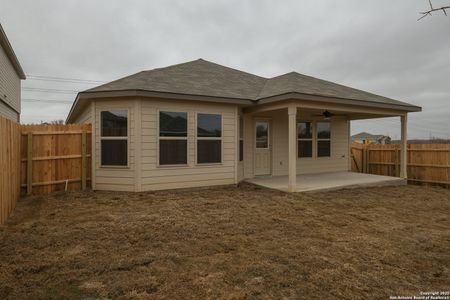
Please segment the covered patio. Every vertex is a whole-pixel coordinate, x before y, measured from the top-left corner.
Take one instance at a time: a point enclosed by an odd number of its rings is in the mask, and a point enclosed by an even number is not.
[[[269,101],[263,102],[257,107],[250,107],[243,110],[245,122],[244,126],[253,130],[247,130],[246,140],[256,140],[246,148],[245,158],[250,161],[244,170],[244,177],[249,182],[267,187],[290,192],[297,192],[332,189],[355,186],[405,184],[407,176],[407,128],[408,112],[421,109],[389,102],[359,102],[347,99],[322,99],[317,97],[301,95],[300,99],[295,99],[273,103]],[[400,168],[400,178],[348,172],[351,168],[350,137],[350,122],[354,120],[374,119],[385,117],[399,117],[401,133]],[[264,134],[258,134],[256,128],[266,122]],[[265,138],[264,144],[260,142],[260,138]]]
[[[407,183],[406,179],[394,177],[359,173],[349,172],[327,172],[323,173],[308,174],[296,175],[296,185],[294,190],[289,190],[289,176],[262,176],[248,179],[247,182],[268,188],[288,192],[315,192],[341,189],[345,188],[366,187],[382,186],[405,185]]]

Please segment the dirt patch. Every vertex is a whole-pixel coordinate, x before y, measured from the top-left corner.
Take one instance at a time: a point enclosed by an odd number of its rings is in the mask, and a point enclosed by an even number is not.
[[[45,197],[27,198],[20,201],[13,215],[5,226],[0,227],[0,299],[75,299],[96,298],[151,299],[157,298],[212,299],[274,298],[278,299],[371,298],[387,299],[391,295],[412,295],[421,291],[450,290],[450,190],[415,186],[358,189],[309,194],[287,194],[245,184],[239,187],[226,187],[142,193],[93,192],[60,194]]]

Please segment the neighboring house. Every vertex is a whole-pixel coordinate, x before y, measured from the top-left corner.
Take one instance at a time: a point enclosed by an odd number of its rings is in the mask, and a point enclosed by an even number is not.
[[[19,122],[20,121],[21,103],[21,80],[26,79],[25,75],[1,25],[0,23],[0,116]]]
[[[350,170],[350,121],[359,119],[400,116],[402,128],[402,158],[406,157],[406,137],[407,113],[421,111],[420,107],[293,72],[268,79],[199,59],[194,61],[138,73],[79,93],[69,113],[66,123],[91,123],[93,127],[92,188],[98,190],[138,191],[231,184],[257,176],[289,176],[288,191],[295,191],[297,174],[301,174]],[[402,177],[406,178],[406,164],[402,164]]]
[[[388,136],[384,135],[374,135],[366,132],[362,132],[352,136],[352,141],[355,142],[363,144],[390,144],[392,139]]]

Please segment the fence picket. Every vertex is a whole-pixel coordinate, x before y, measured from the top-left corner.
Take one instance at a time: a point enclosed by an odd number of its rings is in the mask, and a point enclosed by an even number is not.
[[[408,147],[408,180],[412,182],[431,184],[437,184],[450,187],[450,165],[449,161],[450,153],[450,145],[446,144],[410,144]],[[400,176],[400,149],[399,145],[382,145],[368,144],[364,145],[353,143],[351,152],[362,151],[362,156],[353,155],[354,163],[352,166],[352,171],[359,172],[358,165],[362,165],[362,172],[367,173],[389,176]]]
[[[87,189],[89,178],[90,168],[87,164],[91,162],[87,158],[91,156],[91,139],[87,137],[91,132],[91,124],[71,124],[69,125],[21,125],[22,144],[27,150],[26,152],[22,151],[22,157],[21,159],[23,166],[22,170],[27,170],[27,177],[22,176],[22,181],[21,186],[26,188],[28,192],[27,194],[40,195],[48,194],[60,190],[64,190],[66,181],[68,181],[68,190],[74,190]],[[28,170],[28,166],[32,166],[32,170]],[[26,147],[29,142],[32,147]]]
[[[20,196],[20,125],[16,123],[0,116],[0,170],[1,174],[0,179],[0,224],[4,223],[14,208]]]

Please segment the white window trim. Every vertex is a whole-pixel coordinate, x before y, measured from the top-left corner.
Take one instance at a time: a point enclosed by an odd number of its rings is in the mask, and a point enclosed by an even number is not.
[[[297,120],[296,123],[296,130],[297,140],[297,159],[306,160],[310,159],[315,158],[315,152],[314,154],[315,145],[314,147],[315,141],[314,143],[315,131],[315,122],[312,120]],[[311,123],[312,135],[312,137],[310,138],[299,138],[298,135],[299,134],[298,129],[298,123]],[[298,142],[300,142],[301,141],[311,141],[311,148],[312,146],[311,152],[311,156],[309,157],[300,157],[299,155],[299,151]]]
[[[224,120],[223,115],[222,113],[210,112],[197,111],[195,114],[195,165],[199,167],[206,166],[210,166],[223,165],[224,155],[224,144],[223,140],[224,134]],[[221,142],[221,161],[216,163],[199,163],[198,160],[198,144],[198,140],[220,140]],[[221,117],[221,137],[198,137],[198,130],[197,126],[198,122],[198,115],[201,114],[220,115]]]
[[[99,163],[101,168],[114,169],[114,168],[121,169],[125,169],[130,168],[130,143],[129,139],[130,135],[130,123],[131,125],[130,116],[130,109],[128,108],[120,108],[112,107],[114,108],[104,109],[103,108],[99,110],[99,116],[100,124],[99,133],[100,143],[99,147],[100,151],[99,155],[100,157]],[[114,111],[115,110],[122,110],[127,112],[127,136],[111,136],[103,137],[102,134],[102,112]],[[102,140],[127,140],[127,165],[103,165],[102,162]]]
[[[315,137],[316,139],[315,144],[316,146],[315,155],[317,159],[327,159],[331,158],[332,151],[331,146],[332,129],[332,125],[331,121],[316,121],[315,127]],[[318,153],[318,142],[320,141],[329,141],[330,143],[330,155],[328,156],[319,156]],[[319,138],[318,135],[318,123],[329,123],[330,137],[325,139],[323,138]]]
[[[271,128],[272,124],[271,123],[271,119],[256,119],[254,123],[254,135],[253,137],[254,141],[254,145],[255,149],[264,150],[270,150],[271,148]],[[267,137],[267,147],[263,148],[257,147],[256,138],[256,123],[266,123],[268,124]]]
[[[156,140],[157,138],[156,147],[156,166],[159,168],[184,168],[189,167],[189,153],[190,155],[189,148],[189,121],[190,115],[189,111],[185,110],[179,110],[171,108],[166,109],[157,109],[156,125]],[[168,136],[162,137],[160,135],[160,112],[166,112],[187,113],[187,137],[166,137]],[[160,141],[162,140],[187,140],[186,158],[187,156],[186,164],[166,164],[160,165]]]

